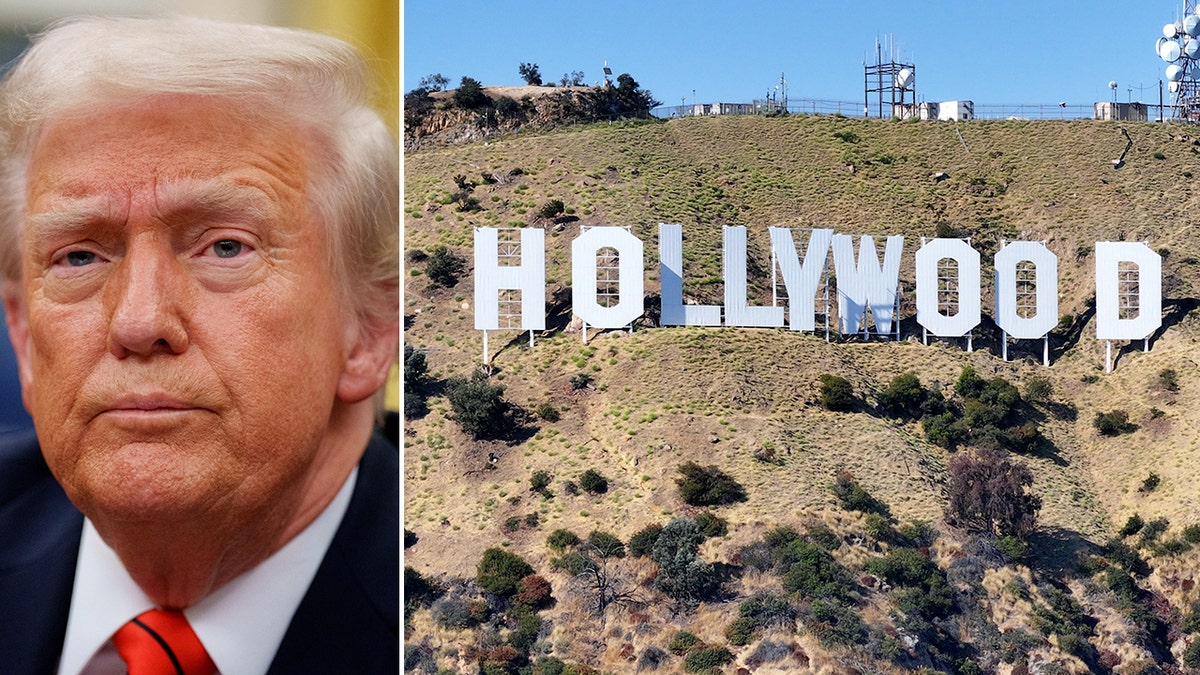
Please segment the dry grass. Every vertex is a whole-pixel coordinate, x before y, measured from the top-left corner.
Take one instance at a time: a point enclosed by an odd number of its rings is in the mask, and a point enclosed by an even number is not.
[[[1193,306],[1200,278],[1200,252],[1190,215],[1200,206],[1191,177],[1200,148],[1161,125],[1125,125],[1135,142],[1123,170],[1108,165],[1124,146],[1116,125],[1098,122],[980,122],[959,125],[967,149],[948,123],[919,124],[799,116],[785,119],[739,118],[687,119],[661,124],[600,126],[406,154],[405,247],[409,250],[448,246],[470,260],[472,227],[547,226],[548,291],[569,286],[569,245],[581,225],[629,225],[647,244],[647,292],[657,291],[657,222],[684,223],[685,292],[699,301],[721,303],[720,264],[720,226],[741,223],[750,229],[750,252],[766,269],[768,226],[832,227],[845,234],[904,234],[907,238],[902,279],[911,284],[912,251],[941,224],[969,236],[987,261],[1003,238],[1045,239],[1060,260],[1060,314],[1082,315],[1093,293],[1091,248],[1096,240],[1148,240],[1155,250],[1169,249],[1164,268],[1168,301],[1182,309],[1148,354],[1135,345],[1121,353],[1115,373],[1104,375],[1104,350],[1089,322],[1080,340],[1045,369],[1033,359],[999,360],[996,346],[977,337],[975,354],[950,341],[923,346],[908,333],[899,344],[827,343],[822,337],[779,330],[669,328],[603,333],[584,346],[577,331],[540,336],[531,350],[523,333],[492,333],[490,341],[494,380],[507,386],[506,399],[529,409],[547,402],[562,412],[521,445],[471,441],[449,419],[446,399],[433,397],[429,416],[405,425],[404,525],[422,539],[406,552],[406,564],[436,576],[470,577],[484,549],[502,543],[541,570],[549,569],[545,535],[561,527],[582,535],[599,528],[626,539],[646,525],[693,513],[674,489],[677,465],[686,460],[719,465],[744,485],[751,499],[718,511],[731,524],[728,538],[705,544],[704,557],[720,561],[773,525],[823,518],[836,529],[861,526],[832,511],[828,485],[837,469],[848,469],[901,520],[941,520],[947,452],[928,444],[917,424],[898,423],[870,412],[832,413],[818,405],[817,380],[826,371],[846,377],[869,404],[894,375],[910,371],[948,391],[964,365],[1019,384],[1037,375],[1053,383],[1054,405],[1038,407],[1054,456],[1022,458],[1033,466],[1043,526],[1101,544],[1132,514],[1170,519],[1173,536],[1200,517],[1200,380],[1196,379],[1200,334]],[[406,341],[423,348],[436,380],[470,372],[481,360],[482,336],[474,329],[470,273],[452,289],[430,290],[424,275],[405,274]],[[652,633],[605,636],[584,652],[617,673],[623,643],[663,645],[672,619],[658,616]],[[1158,560],[1151,580],[1177,605],[1197,599],[1170,580],[1195,578],[1197,555]],[[989,610],[1001,627],[1025,625],[1028,609],[1003,589],[1010,577],[987,581]],[[1097,413],[1124,409],[1139,428],[1128,436],[1101,438],[1091,424]],[[567,495],[563,485],[591,467],[609,478],[610,490],[601,496]],[[448,201],[458,174],[472,180],[483,210],[464,214]],[[716,641],[736,606],[707,608],[691,619]],[[557,227],[535,215],[550,198],[562,198],[574,218]],[[552,472],[552,500],[528,491],[533,470]],[[1102,643],[1122,634],[1121,617],[1111,613],[1097,630]],[[1179,391],[1166,393],[1154,381],[1164,367],[1178,371]],[[504,533],[505,520],[537,512],[540,524]],[[568,380],[582,371],[594,377],[595,389],[573,391]],[[755,278],[756,302],[766,302],[770,279]],[[819,647],[798,636],[815,663],[828,663]],[[1163,479],[1152,493],[1137,490],[1151,471]],[[757,461],[754,451],[773,447],[777,462]],[[867,553],[848,549],[838,554],[859,565]],[[585,629],[564,621],[555,636]],[[936,171],[948,171],[950,180],[933,182]],[[484,185],[483,173],[501,179]]]

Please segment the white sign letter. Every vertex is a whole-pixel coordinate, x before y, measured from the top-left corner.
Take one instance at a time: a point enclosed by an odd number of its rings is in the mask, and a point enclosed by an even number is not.
[[[474,228],[475,287],[474,291],[475,309],[475,329],[480,330],[493,330],[515,328],[509,325],[501,326],[499,322],[499,291],[504,290],[521,290],[520,330],[545,330],[545,275],[544,230],[536,228],[520,229],[520,246],[510,241],[503,245],[513,253],[519,250],[520,263],[515,265],[501,265],[501,254],[497,228],[478,228]],[[510,251],[505,251],[506,260]]]
[[[682,254],[682,232],[680,224],[659,224],[659,244],[661,295],[661,326],[719,326],[721,322],[721,307],[716,305],[683,305]]]
[[[934,239],[922,246],[915,256],[917,308],[917,319],[919,324],[935,336],[944,337],[961,337],[967,335],[981,321],[980,256],[964,239]],[[939,311],[939,293],[941,289],[938,266],[942,259],[955,260],[957,267],[957,313],[947,316]]]
[[[873,238],[869,236],[861,236],[857,264],[855,263],[852,237],[848,235],[834,235],[832,240],[842,334],[856,332],[860,322],[865,323],[865,310],[869,307],[874,318],[877,334],[886,335],[891,331],[891,324],[897,296],[903,237],[898,235],[892,235],[887,238],[883,263],[881,268]]]
[[[800,263],[791,230],[786,228],[769,228],[772,246],[782,274],[788,298],[789,326],[792,331],[815,331],[815,295],[820,284],[833,234],[833,229],[815,229],[811,231],[803,265]]]
[[[1096,314],[1097,340],[1132,340],[1148,338],[1162,324],[1161,257],[1142,242],[1096,242]],[[1123,307],[1122,294],[1137,290],[1137,317],[1122,319],[1120,313]],[[1120,268],[1122,262],[1134,263],[1137,268],[1136,278],[1122,279]],[[1131,308],[1132,302],[1123,308]]]
[[[643,312],[644,279],[642,275],[643,265],[643,243],[626,229],[619,227],[592,227],[585,231],[572,242],[572,300],[574,313],[588,324],[600,328],[622,328],[636,320]],[[597,252],[603,248],[613,248],[618,254],[618,301],[615,306],[603,307],[597,303]]]
[[[747,251],[746,228],[741,226],[727,226],[723,228],[724,250],[724,260],[723,269],[725,289],[726,325],[749,327],[782,327],[784,323],[784,307],[748,306]]]
[[[1039,339],[1044,337],[1057,325],[1058,301],[1057,256],[1040,242],[1011,242],[994,255],[997,282],[995,290],[997,325],[1010,336],[1020,339]],[[1017,264],[1024,261],[1033,262],[1035,269],[1036,312],[1033,317],[1022,318],[1018,313]]]

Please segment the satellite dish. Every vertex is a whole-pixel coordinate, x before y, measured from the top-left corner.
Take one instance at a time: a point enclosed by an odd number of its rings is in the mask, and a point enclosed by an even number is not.
[[[913,82],[913,72],[907,68],[902,68],[898,73],[896,77],[896,86],[902,89],[907,89]]]
[[[1159,55],[1162,60],[1168,62],[1173,62],[1179,59],[1181,52],[1180,45],[1176,42],[1168,40],[1163,43],[1159,50]]]
[[[1115,81],[1111,81],[1107,84],[1109,88],[1115,90],[1118,88],[1118,83]]]
[[[1158,55],[1163,45],[1167,42],[1167,38],[1161,37],[1157,39],[1155,47],[1155,54]]]
[[[1185,44],[1184,42],[1183,51],[1184,55],[1194,59],[1200,56],[1200,39],[1189,39]]]
[[[1194,15],[1189,15],[1183,19],[1183,27],[1184,31],[1187,35],[1195,37],[1200,34],[1200,16]]]
[[[1171,93],[1177,93],[1180,87],[1180,83],[1175,81],[1170,81],[1172,82],[1168,82],[1168,88]]]
[[[1179,66],[1175,64],[1167,66],[1165,73],[1167,79],[1173,83],[1179,82],[1183,76],[1183,69]]]
[[[1175,38],[1178,32],[1174,23],[1164,25],[1162,32],[1164,37],[1169,38]]]

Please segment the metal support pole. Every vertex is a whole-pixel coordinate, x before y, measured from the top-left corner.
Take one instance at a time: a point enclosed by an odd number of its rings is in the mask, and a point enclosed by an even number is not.
[[[530,349],[534,349],[535,343],[534,330],[533,332],[532,328],[529,332],[529,345]]]
[[[973,331],[968,333],[967,338],[967,352],[972,354],[973,350]]]
[[[1106,340],[1106,373],[1112,373],[1112,340]]]
[[[1044,336],[1043,355],[1043,364],[1045,367],[1049,367],[1049,338],[1048,334]]]
[[[1008,362],[1008,340],[1006,331],[1002,330],[1002,357],[1003,361]]]
[[[587,333],[587,326],[586,322],[581,320],[581,342],[586,345],[588,340]]]
[[[488,362],[488,356],[489,352],[488,345],[488,331],[484,329],[483,334],[483,343],[482,358],[482,362],[485,366]]]

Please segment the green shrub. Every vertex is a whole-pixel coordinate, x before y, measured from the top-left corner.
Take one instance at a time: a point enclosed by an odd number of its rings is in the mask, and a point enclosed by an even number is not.
[[[714,465],[703,467],[689,460],[677,468],[681,476],[676,481],[682,498],[687,504],[695,506],[714,506],[746,501],[747,497],[744,488],[737,481]]]
[[[830,374],[821,374],[820,379],[820,398],[823,406],[832,411],[851,411],[855,404],[855,398],[853,388],[850,382],[844,378]]]
[[[552,476],[549,471],[541,470],[535,470],[530,477],[530,490],[537,493],[546,494],[548,486],[551,484]]]
[[[708,538],[725,536],[728,532],[728,522],[706,509],[695,518],[697,524],[700,528],[702,533]]]
[[[1192,604],[1188,613],[1181,622],[1179,628],[1184,633],[1191,634],[1200,632],[1200,602],[1196,602]]]
[[[724,647],[703,647],[689,652],[684,660],[684,670],[691,673],[715,673],[720,672],[720,668],[734,660],[734,654],[728,649]]]
[[[960,416],[948,411],[937,415],[926,417],[922,420],[922,429],[930,443],[949,450],[955,450],[969,439],[969,434]]]
[[[692,604],[707,596],[717,588],[718,580],[712,564],[698,557],[698,548],[704,537],[694,520],[687,518],[675,518],[664,527],[649,556],[660,567],[655,582],[656,588],[682,604]]]
[[[587,492],[591,494],[601,494],[607,492],[608,488],[608,482],[606,478],[598,472],[592,469],[589,469],[579,476],[579,486]]]
[[[610,557],[623,558],[626,554],[624,543],[617,537],[607,532],[596,530],[589,534],[586,541],[589,546],[596,550],[599,555],[606,558]]]
[[[897,606],[906,613],[918,612],[926,618],[947,617],[954,611],[956,606],[952,590],[943,571],[924,554],[914,548],[898,547],[890,550],[885,556],[869,560],[864,567],[868,572],[899,588],[895,592]]]
[[[759,635],[758,625],[754,619],[748,617],[740,616],[733,620],[725,630],[725,637],[728,642],[735,646],[746,646],[756,639]]]
[[[460,275],[465,271],[465,264],[464,259],[453,252],[445,246],[439,245],[433,251],[426,261],[425,274],[435,286],[450,288],[456,285]]]
[[[1093,425],[1101,435],[1108,436],[1115,436],[1134,431],[1136,427],[1128,422],[1128,413],[1122,410],[1114,410],[1102,413],[1098,413],[1094,419]]]
[[[1183,665],[1190,668],[1195,668],[1200,667],[1200,640],[1193,640],[1184,651],[1182,659]]]
[[[454,91],[453,101],[456,106],[465,109],[473,109],[485,106],[490,104],[490,100],[483,90],[481,83],[473,78],[464,76],[461,80],[458,89]]]
[[[589,387],[593,382],[593,378],[590,374],[584,373],[578,373],[570,378],[569,381],[573,390],[580,390]]]
[[[1001,537],[995,542],[996,549],[1002,553],[1007,561],[1011,563],[1018,563],[1023,561],[1027,552],[1027,544],[1022,540],[1016,537],[1010,535]]]
[[[489,548],[485,552],[477,567],[476,583],[483,590],[502,596],[511,597],[518,591],[521,579],[533,573],[532,567],[522,558],[518,555],[499,548]]]
[[[916,375],[910,372],[895,376],[878,398],[879,407],[884,414],[892,417],[914,419],[939,414],[944,411],[945,403],[940,391],[925,389]]]
[[[865,518],[864,527],[865,533],[873,540],[885,543],[895,541],[897,534],[890,521],[886,518],[876,513],[868,513]]]
[[[890,510],[888,506],[872,496],[858,483],[853,474],[845,470],[839,470],[830,489],[834,495],[839,501],[843,509],[877,514],[886,518],[890,518]]]
[[[825,647],[849,646],[862,644],[867,636],[867,629],[860,616],[852,610],[832,602],[817,599],[811,605],[806,626]]]
[[[1129,517],[1123,527],[1119,530],[1118,535],[1123,538],[1136,534],[1141,531],[1145,524],[1140,515],[1135,513]]]
[[[810,540],[815,543],[823,549],[831,552],[837,549],[841,546],[842,542],[841,538],[830,528],[825,523],[817,523],[808,528],[807,535]]]
[[[643,528],[633,535],[628,543],[629,553],[635,557],[645,557],[649,556],[663,529],[662,524],[652,524]]]
[[[1140,492],[1152,492],[1160,485],[1161,479],[1158,474],[1151,472],[1144,480],[1141,487],[1139,489]]]
[[[1136,550],[1119,538],[1111,538],[1104,547],[1104,555],[1111,561],[1125,571],[1142,576],[1149,574],[1149,567]]]
[[[552,550],[561,551],[577,546],[582,543],[581,539],[577,535],[570,531],[565,529],[555,529],[547,538],[547,544]]]
[[[683,630],[679,630],[672,637],[667,646],[668,651],[678,656],[686,653],[701,643],[698,637],[689,631]]]
[[[1175,392],[1179,391],[1178,373],[1172,368],[1165,368],[1158,372],[1157,380],[1160,387],[1170,392]]]
[[[1053,388],[1049,379],[1044,377],[1035,375],[1028,378],[1025,382],[1025,398],[1030,401],[1039,402],[1047,402],[1051,399],[1053,392]]]
[[[538,633],[542,626],[542,619],[534,612],[524,612],[519,615],[517,626],[509,635],[508,640],[510,645],[523,654],[527,654],[537,640]]]
[[[1169,528],[1169,520],[1163,516],[1152,520],[1146,523],[1141,532],[1141,540],[1143,545],[1147,544],[1155,540]]]
[[[1200,524],[1191,524],[1183,528],[1182,535],[1184,540],[1193,544],[1200,543]]]
[[[556,422],[561,419],[561,415],[557,408],[550,403],[544,402],[537,405],[534,411],[536,416],[544,421],[551,422]]]
[[[849,597],[853,584],[849,574],[842,566],[835,561],[831,554],[810,541],[802,539],[796,539],[785,545],[779,553],[780,566],[785,570],[782,580],[783,587],[787,592],[796,594],[804,599],[816,599],[827,598],[841,600]]]
[[[450,403],[454,419],[464,431],[476,439],[500,437],[510,429],[507,421],[509,406],[503,397],[504,389],[503,385],[493,385],[482,377],[474,377],[470,379],[457,378],[451,379],[447,384],[447,397]]]
[[[541,217],[548,219],[554,218],[565,212],[565,205],[561,199],[551,199],[543,204],[538,212]]]

